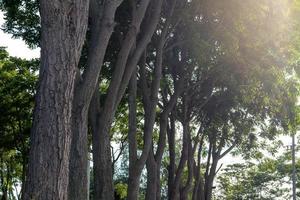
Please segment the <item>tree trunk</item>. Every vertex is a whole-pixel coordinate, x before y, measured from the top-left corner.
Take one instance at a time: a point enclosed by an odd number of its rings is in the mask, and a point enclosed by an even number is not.
[[[100,101],[99,92],[95,92],[91,102],[90,111],[90,121],[92,132],[92,143],[93,147],[92,151],[93,155],[93,160],[94,186],[94,200],[110,200],[114,199],[114,193],[112,171],[112,166],[110,144],[109,131],[111,122],[106,121],[109,114],[105,115],[105,114],[101,115],[100,105]]]
[[[3,165],[0,167],[4,170],[1,170],[1,189],[2,195],[1,200],[8,200],[8,193],[7,180],[5,180],[5,176],[4,171],[5,171],[4,169],[5,165],[4,160],[3,162],[1,158],[0,162],[1,160],[0,164]],[[7,174],[7,170],[6,168],[6,172]]]
[[[138,199],[140,179],[140,174],[136,172],[138,171],[136,170],[132,169],[134,170],[129,171],[128,187],[128,191],[127,194],[128,194],[127,198],[131,200],[136,200]]]
[[[148,11],[153,13],[149,25],[143,30],[143,34],[137,44],[135,49],[132,49],[137,40],[137,36],[140,30],[140,26],[143,20],[149,4],[150,0],[140,1],[139,6],[134,5],[132,22],[123,42],[117,58],[116,64],[108,90],[104,104],[100,112],[93,116],[98,118],[98,127],[93,130],[93,149],[94,169],[95,197],[101,199],[101,197],[106,200],[113,198],[113,190],[112,169],[111,164],[110,141],[110,137],[109,133],[115,112],[124,94],[127,86],[134,70],[137,66],[137,64],[140,59],[142,53],[150,41],[158,23],[161,9],[162,0],[156,0],[152,5],[154,9]],[[146,161],[145,152],[141,159]],[[129,57],[130,52],[134,53]],[[112,193],[111,195],[106,194],[109,192]],[[98,129],[98,133],[94,132]],[[149,149],[148,145],[146,150]]]
[[[41,0],[40,5],[42,30],[41,43],[41,67],[39,75],[39,85],[37,93],[32,132],[31,133],[31,146],[25,192],[24,200],[40,199],[44,200],[53,199],[62,200],[67,199],[68,192],[69,162],[69,158],[71,138],[71,120],[75,78],[82,47],[85,37],[87,25],[89,1],[81,0],[64,1],[52,0],[54,1]]]
[[[175,200],[179,200],[180,198],[180,186],[182,175],[186,162],[188,159],[188,140],[189,122],[187,121],[183,122],[182,121],[183,129],[183,141],[181,157],[177,168],[176,173],[173,184],[172,183],[171,194],[170,199]]]
[[[69,199],[87,199],[88,193],[87,165],[88,163],[88,148],[87,125],[87,116],[85,116],[87,112],[86,110],[82,110],[77,107],[72,109],[75,111],[73,112],[72,123],[72,137],[70,157],[69,174]]]
[[[128,183],[127,198],[132,200],[136,200],[138,199],[139,187],[140,176],[141,174],[139,172],[140,170],[136,168],[137,164],[137,144],[136,140],[137,140],[136,136],[137,126],[137,118],[136,120],[137,106],[136,98],[137,92],[137,77],[136,70],[132,75],[129,85],[128,106],[129,104],[129,130],[128,134],[129,152],[129,172]]]
[[[157,167],[155,159],[153,154],[153,147],[149,153],[149,154],[148,158],[146,162],[147,174],[147,184],[146,195],[145,200],[156,200],[157,190],[160,188],[157,188]]]
[[[170,121],[170,128],[167,129],[167,133],[169,145],[169,160],[170,158],[168,169],[168,199],[171,200],[173,184],[174,184],[175,174],[175,136],[175,130],[176,132],[175,125],[175,121],[173,116],[171,114]]]
[[[181,195],[180,199],[182,200],[186,200],[188,199],[188,195],[190,192],[193,180],[193,163],[194,165],[193,161],[194,153],[192,145],[192,141],[190,133],[188,131],[188,138],[187,136],[188,144],[188,158],[187,163],[188,175],[186,183],[182,189],[181,191]]]
[[[197,160],[197,165],[194,161],[194,172],[195,180],[192,197],[192,200],[205,200],[204,192],[203,189],[204,189],[203,178],[201,174],[201,156],[204,136],[202,136],[199,147],[198,151]]]
[[[107,1],[101,7],[97,0],[91,0],[90,7],[90,28],[91,36],[89,44],[87,63],[87,67],[83,73],[82,77],[78,77],[77,81],[73,107],[72,131],[73,137],[72,137],[70,161],[69,199],[86,199],[88,196],[88,187],[89,189],[88,180],[87,168],[88,160],[88,136],[87,138],[88,110],[94,91],[98,91],[98,80],[107,46],[114,28],[114,18],[116,10],[122,1],[123,0]],[[103,9],[103,14],[101,11]]]
[[[211,166],[209,174],[205,182],[205,200],[211,200],[212,198],[213,183],[217,168],[218,160],[219,160],[218,155],[213,155],[213,159],[212,166]]]
[[[133,17],[131,26],[127,33],[120,51],[119,52],[116,64],[108,90],[103,109],[92,116],[97,122],[93,127],[93,148],[94,170],[95,198],[96,199],[110,200],[114,198],[113,186],[112,173],[112,165],[110,147],[110,137],[109,133],[116,109],[119,103],[119,90],[121,86],[127,86],[133,70],[130,72],[128,80],[125,84],[122,80],[126,66],[127,61],[131,50],[136,40],[137,35],[144,16],[148,7],[150,0],[145,0],[140,3],[140,5],[136,11],[138,12]],[[120,99],[122,97],[125,91],[120,95]],[[131,67],[135,68],[137,63]],[[99,102],[96,104],[100,107]],[[145,45],[142,49],[143,49],[147,46]]]
[[[94,177],[102,177],[100,178],[94,179],[95,183],[95,199],[104,200],[110,200],[114,199],[114,189],[113,185],[112,166],[111,156],[110,141],[109,131],[110,127],[110,123],[102,123],[101,117],[98,122],[99,124],[95,130],[95,132],[93,135],[93,141],[96,140],[93,143],[93,151],[97,151],[97,153],[93,155],[99,155],[98,159],[94,159],[94,164],[95,168],[94,173]]]
[[[26,177],[27,161],[27,153],[23,151],[25,151],[23,147],[22,156],[22,169],[21,184],[21,198],[22,200],[24,199],[25,191],[25,185]]]

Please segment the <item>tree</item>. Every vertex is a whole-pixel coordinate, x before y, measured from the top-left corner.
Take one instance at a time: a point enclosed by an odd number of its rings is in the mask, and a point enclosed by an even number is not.
[[[291,156],[285,154],[279,156],[274,159],[266,157],[261,158],[257,160],[250,161],[243,163],[230,165],[223,169],[218,180],[219,184],[219,191],[216,197],[224,199],[254,199],[287,199],[291,198],[290,186],[290,180],[292,168],[290,162],[287,161]],[[299,161],[297,161],[297,166],[299,165]]]
[[[88,1],[78,1],[69,2],[55,1],[40,1],[41,25],[41,63],[39,75],[39,81],[35,105],[33,124],[30,143],[31,143],[28,169],[24,199],[67,199],[69,171],[69,160],[71,140],[71,127],[72,105],[73,100],[76,74],[78,72],[77,67],[86,33],[88,13]]]
[[[37,60],[33,60],[29,61],[18,58],[10,57],[4,48],[0,48],[0,97],[0,110],[1,114],[0,119],[0,132],[1,138],[0,147],[0,156],[1,160],[0,169],[1,179],[2,199],[13,199],[16,194],[16,199],[21,199],[24,194],[24,186],[26,174],[26,168],[28,160],[30,130],[32,119],[32,113],[34,101],[35,87],[37,78],[35,74],[39,63]],[[21,188],[21,192],[17,189],[20,184]]]
[[[30,0],[1,1],[1,8],[5,11],[6,21],[4,30],[24,39],[32,46],[42,46],[42,51],[39,90],[36,101],[37,105],[31,142],[32,146],[30,168],[36,165],[45,170],[29,171],[28,183],[42,192],[46,188],[48,192],[37,198],[88,199],[88,151],[91,142],[93,157],[93,193],[91,197],[95,199],[108,199],[121,198],[138,199],[145,195],[145,199],[212,199],[213,183],[218,172],[218,162],[234,148],[240,154],[252,153],[248,150],[258,148],[255,142],[258,135],[272,139],[279,131],[295,129],[297,110],[295,104],[297,99],[298,87],[293,71],[297,62],[297,50],[293,51],[294,59],[289,63],[291,46],[284,34],[292,21],[287,21],[285,1],[242,1],[238,0],[220,1],[132,0],[128,1],[118,0],[108,1],[92,0],[88,3],[74,0],[72,5],[59,1],[50,2]],[[128,158],[128,165],[120,165],[118,159],[123,156]],[[113,178],[119,170],[123,171],[122,180]],[[44,182],[40,176],[50,180],[50,185],[38,186]],[[51,158],[53,162],[46,162],[54,155],[62,155],[61,160]],[[41,27],[37,13],[39,5],[41,9]],[[116,143],[120,143],[117,151],[111,150],[117,147]],[[59,174],[50,176],[51,170]],[[46,196],[51,193],[59,196]],[[41,123],[47,128],[42,130]],[[126,187],[124,178],[128,178]],[[60,19],[53,22],[54,17]],[[61,125],[59,130],[55,124]]]

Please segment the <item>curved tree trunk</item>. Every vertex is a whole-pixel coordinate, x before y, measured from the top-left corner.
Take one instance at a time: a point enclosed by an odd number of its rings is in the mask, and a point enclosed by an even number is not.
[[[153,34],[159,21],[160,14],[161,10],[162,0],[156,0],[154,1],[147,0],[143,1],[140,1],[138,6],[133,4],[133,17],[131,25],[126,35],[120,51],[119,52],[115,67],[106,97],[105,102],[100,112],[93,116],[98,118],[98,127],[93,130],[93,148],[94,170],[95,195],[96,199],[108,200],[113,199],[113,186],[110,145],[110,137],[109,133],[116,110],[124,94],[132,74],[136,68],[142,54],[150,41]],[[145,163],[150,147],[151,141],[146,143],[141,157],[137,161],[137,167],[133,169],[136,169],[141,172],[144,162]],[[145,26],[143,31],[139,30],[145,16],[147,9],[152,15],[149,19],[149,24]],[[143,33],[137,43],[137,37],[139,32],[143,32]],[[152,9],[148,9],[150,1],[151,3]],[[151,138],[149,133],[146,137]],[[112,195],[108,195],[107,193],[111,193]],[[144,141],[150,141],[148,139]]]
[[[82,77],[78,77],[77,81],[73,107],[72,131],[73,137],[72,137],[70,161],[69,199],[88,199],[89,194],[88,189],[89,188],[88,181],[88,135],[87,137],[88,129],[88,111],[93,94],[95,90],[98,91],[98,81],[109,40],[113,31],[115,22],[114,21],[115,11],[122,1],[123,0],[107,1],[102,5],[100,7],[98,0],[91,0],[90,7],[90,38],[88,51],[87,66],[83,73]]]

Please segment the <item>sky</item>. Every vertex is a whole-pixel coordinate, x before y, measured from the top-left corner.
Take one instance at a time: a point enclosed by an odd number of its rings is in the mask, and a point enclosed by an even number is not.
[[[7,49],[6,49],[11,56],[12,56],[29,59],[34,58],[38,58],[40,55],[40,51],[38,48],[34,49],[29,49],[25,42],[20,39],[14,39],[11,34],[7,34],[0,30],[0,46],[5,47],[7,47]],[[4,17],[3,12],[0,12],[0,24],[1,28],[4,22]]]

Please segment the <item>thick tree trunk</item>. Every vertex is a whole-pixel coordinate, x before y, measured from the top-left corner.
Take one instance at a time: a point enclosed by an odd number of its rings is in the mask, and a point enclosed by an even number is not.
[[[40,3],[42,30],[41,45],[41,67],[39,75],[39,84],[36,101],[31,139],[31,146],[25,192],[25,200],[39,199],[44,200],[52,199],[61,200],[67,199],[68,192],[69,162],[69,157],[71,138],[71,122],[73,99],[76,71],[85,37],[87,25],[89,1],[83,0],[62,1],[56,0],[51,1],[41,0]]]

